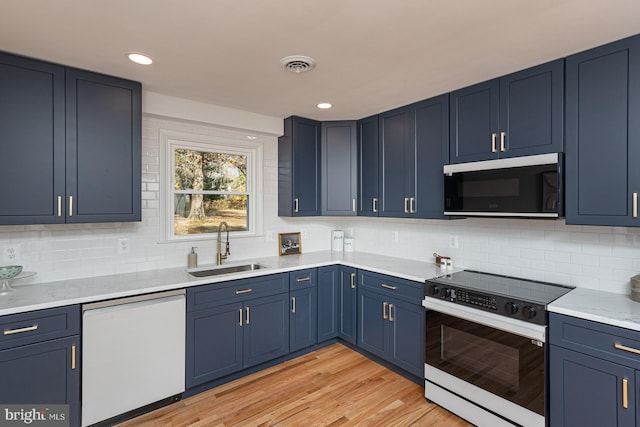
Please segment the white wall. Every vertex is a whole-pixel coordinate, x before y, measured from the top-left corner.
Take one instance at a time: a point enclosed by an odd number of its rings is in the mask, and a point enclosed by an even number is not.
[[[472,269],[622,293],[628,292],[629,277],[640,273],[640,229],[612,227],[567,226],[563,220],[469,219],[447,221],[371,218],[278,218],[277,213],[277,137],[283,122],[279,119],[145,93],[145,115],[143,119],[143,200],[142,223],[0,226],[0,249],[11,245],[20,249],[19,263],[39,274],[23,283],[44,282],[164,268],[185,266],[190,246],[199,246],[199,264],[214,263],[215,242],[159,243],[160,197],[159,130],[164,129],[200,134],[211,134],[219,129],[254,133],[264,145],[264,230],[279,232],[303,231],[303,253],[330,249],[330,229],[341,228],[352,232],[356,240],[356,250],[431,262],[433,251],[453,257],[456,265]],[[277,243],[262,236],[231,239],[231,260],[277,255]],[[116,248],[117,239],[130,238],[130,254],[118,254]],[[449,248],[449,236],[458,236],[459,249]],[[398,231],[398,242],[392,242],[393,231]],[[159,114],[173,114],[173,119]]]

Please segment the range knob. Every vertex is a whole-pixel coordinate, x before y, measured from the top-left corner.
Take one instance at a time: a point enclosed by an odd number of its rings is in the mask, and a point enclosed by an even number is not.
[[[512,302],[509,302],[505,304],[505,309],[508,314],[512,314],[512,315],[517,313],[519,309],[516,303]]]
[[[528,319],[533,319],[536,315],[537,313],[535,309],[531,306],[527,306],[523,307],[523,312],[524,316]]]
[[[435,296],[439,294],[440,290],[438,286],[436,285],[432,285],[429,289],[429,293],[431,296]]]

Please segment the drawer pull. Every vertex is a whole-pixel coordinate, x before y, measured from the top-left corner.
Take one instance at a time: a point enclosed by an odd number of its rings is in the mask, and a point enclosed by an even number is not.
[[[383,302],[383,319],[386,320],[387,318],[387,310],[388,304],[387,302]]]
[[[3,335],[8,336],[6,335],[11,335],[21,333],[32,331],[34,331],[38,329],[38,324],[34,324],[34,325],[27,327],[17,329],[9,330],[4,330]]]
[[[392,286],[387,284],[382,283],[384,284],[379,285],[382,287],[386,289],[395,290],[397,290],[397,287],[396,286]]]
[[[71,369],[74,370],[76,369],[76,346],[74,345],[72,345],[71,364]]]
[[[614,343],[614,348],[636,354],[640,355],[640,350],[630,347],[625,346],[618,343]]]
[[[296,278],[296,281],[299,282],[303,282],[310,281],[311,279],[311,277],[306,277],[302,278]]]
[[[236,289],[235,294],[238,295],[244,294],[252,292],[252,289],[246,289],[242,290],[237,290]]]
[[[355,283],[356,273],[351,273],[350,278],[350,284],[352,289],[355,289],[356,287]]]
[[[623,407],[624,409],[628,409],[628,380],[625,378],[624,377],[622,381],[623,391]]]

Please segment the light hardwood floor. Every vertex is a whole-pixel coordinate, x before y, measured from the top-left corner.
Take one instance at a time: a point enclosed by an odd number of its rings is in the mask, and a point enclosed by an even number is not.
[[[429,426],[447,427],[470,426],[468,423],[436,405],[427,403],[423,395],[423,388],[340,344],[335,344],[215,388],[123,423],[119,427],[146,426],[358,426]]]

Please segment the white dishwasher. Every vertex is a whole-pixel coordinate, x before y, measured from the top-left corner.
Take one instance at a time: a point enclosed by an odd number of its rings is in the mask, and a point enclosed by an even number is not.
[[[185,389],[185,325],[186,311],[184,290],[179,290],[83,305],[82,339],[82,427],[90,425],[182,393]]]

